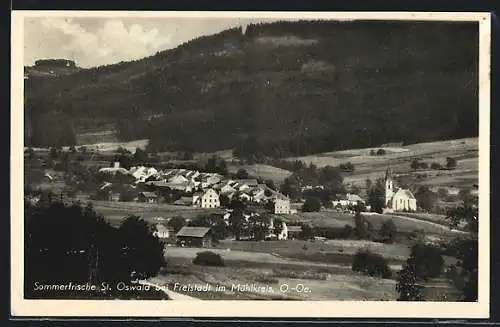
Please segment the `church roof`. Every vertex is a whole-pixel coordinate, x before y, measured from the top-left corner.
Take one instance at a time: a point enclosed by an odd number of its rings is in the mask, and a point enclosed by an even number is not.
[[[398,194],[403,195],[410,199],[415,199],[414,195],[412,193],[409,189],[400,189],[402,188],[398,189],[394,195],[394,196]]]

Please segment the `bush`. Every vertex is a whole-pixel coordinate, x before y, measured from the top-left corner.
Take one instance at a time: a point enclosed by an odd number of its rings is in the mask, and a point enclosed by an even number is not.
[[[355,255],[352,264],[352,270],[355,271],[361,272],[364,274],[375,277],[388,278],[392,277],[392,272],[385,258],[378,254],[373,253],[367,250],[359,250]]]
[[[396,226],[392,219],[389,219],[385,221],[384,222],[381,226],[379,233],[381,237],[383,242],[390,243],[394,242],[396,236],[397,230]]]
[[[213,266],[224,266],[224,262],[221,256],[220,255],[210,251],[202,251],[204,252],[199,252],[193,260],[193,263],[198,265]]]
[[[314,198],[308,198],[305,202],[302,207],[302,211],[305,212],[316,212],[320,211],[321,207],[321,203],[318,199]]]
[[[438,162],[433,162],[430,167],[432,168],[430,169],[437,170],[438,170],[442,168],[441,164],[437,163]]]
[[[443,270],[444,264],[444,260],[442,256],[442,252],[440,248],[433,246],[422,244],[417,244],[413,246],[409,261],[411,261],[415,268],[416,275],[424,280],[428,280],[430,278],[434,278],[440,276]]]

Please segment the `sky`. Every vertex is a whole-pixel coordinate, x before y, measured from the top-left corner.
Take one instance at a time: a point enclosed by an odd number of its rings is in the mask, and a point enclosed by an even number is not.
[[[226,29],[246,25],[253,22],[259,22],[263,20],[228,18],[135,18],[129,17],[97,18],[77,17],[73,18],[55,17],[31,17],[24,20],[24,66],[32,66],[37,59],[65,59],[74,60],[77,66],[87,68],[143,58],[154,54],[158,51],[174,48],[179,45],[196,37],[218,33]]]

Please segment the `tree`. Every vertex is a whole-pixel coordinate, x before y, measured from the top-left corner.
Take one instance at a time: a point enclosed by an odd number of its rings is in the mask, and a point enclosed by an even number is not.
[[[300,233],[300,238],[304,240],[308,240],[313,238],[313,231],[310,225],[308,224],[303,223],[301,224],[300,224],[302,229]]]
[[[147,153],[143,150],[142,149],[137,147],[135,152],[134,155],[134,161],[139,164],[144,164],[148,159]]]
[[[227,165],[226,161],[222,158],[215,155],[212,155],[207,161],[205,165],[204,170],[208,172],[217,173],[221,175],[225,176],[228,174]]]
[[[45,293],[34,293],[32,286],[34,282],[63,284],[69,282],[99,284],[106,282],[113,284],[120,282],[130,283],[132,270],[147,276],[156,275],[163,264],[163,245],[157,238],[153,236],[147,224],[129,220],[119,228],[114,228],[92,209],[91,205],[83,207],[78,204],[67,205],[50,199],[33,206],[26,202],[25,213],[25,293],[28,298],[63,298],[67,297],[72,298],[85,296],[94,297],[136,296],[136,294],[118,294],[114,290],[89,294],[70,292],[49,291]],[[64,269],[55,269],[55,267],[64,267]]]
[[[462,300],[469,302],[477,301],[478,295],[478,205],[478,198],[466,197],[460,206],[448,212],[447,217],[452,228],[456,228],[459,224],[464,223],[468,234],[462,238],[455,240],[456,256],[459,261],[456,267],[460,270],[458,277],[457,285],[462,294]]]
[[[320,211],[321,207],[321,202],[316,198],[307,198],[305,202],[302,207],[302,211],[305,212],[316,212]]]
[[[220,205],[223,207],[228,207],[230,203],[230,199],[229,198],[226,194],[222,194],[220,197]]]
[[[283,183],[280,187],[280,192],[285,195],[289,196],[290,198],[295,199],[299,197],[301,192],[298,183],[293,179],[289,178],[285,178],[284,182]]]
[[[241,168],[237,171],[236,176],[236,178],[239,179],[247,179],[249,178],[249,174],[248,173],[245,169]]]
[[[58,158],[58,152],[56,148],[55,147],[51,147],[50,149],[50,153],[49,155],[50,159],[55,160],[59,159]]]
[[[423,300],[423,296],[422,293],[424,288],[423,284],[430,278],[438,277],[442,272],[444,261],[440,249],[433,246],[420,243],[416,243],[412,248],[411,253],[406,263],[403,268],[398,274],[396,290],[400,295],[398,300],[403,301],[416,301]]]
[[[265,181],[265,185],[269,188],[273,190],[277,189],[276,188],[276,187],[273,180],[269,179],[266,179]]]
[[[431,163],[431,164],[430,168],[434,170],[438,170],[442,168],[441,164],[437,163],[438,162],[435,162]]]
[[[418,283],[418,279],[416,275],[415,270],[411,263],[407,263],[399,273],[398,271],[396,290],[399,294],[398,301],[423,301],[423,286]]]
[[[457,164],[457,163],[456,159],[455,159],[451,157],[446,157],[446,166],[448,169],[452,169],[456,168]]]
[[[264,240],[269,231],[270,221],[269,217],[265,216],[252,216],[249,220],[249,227],[250,231],[253,236],[254,240]]]
[[[420,168],[420,163],[418,158],[414,158],[411,163],[410,166],[411,169],[416,170]]]
[[[244,220],[243,213],[246,207],[246,205],[241,201],[237,199],[233,199],[228,207],[233,210],[232,211],[229,221],[230,228],[237,241],[238,239],[239,241],[244,225]]]
[[[431,211],[434,207],[435,203],[437,200],[437,194],[431,191],[428,187],[424,186],[420,186],[415,194],[415,197],[417,201],[417,206],[426,211]]]
[[[371,207],[371,211],[377,212],[378,213],[382,213],[385,206],[385,188],[381,179],[379,179],[374,186],[370,187],[372,188],[368,190],[368,203]]]
[[[370,234],[368,222],[364,216],[359,212],[356,212],[354,219],[354,225],[355,223],[354,232],[355,234],[358,239],[368,239],[370,236]]]
[[[278,218],[275,218],[273,222],[274,232],[276,235],[280,234],[283,230],[283,223],[282,219]]]
[[[124,256],[129,273],[134,273],[138,276],[145,278],[151,277],[156,275],[161,267],[165,264],[164,257],[164,243],[154,236],[154,231],[144,220],[137,216],[130,216],[123,221],[119,228],[119,232],[122,245],[125,250]]]
[[[369,250],[359,250],[354,256],[352,264],[352,270],[361,272],[370,276],[375,276],[383,278],[388,278],[392,276],[392,272],[385,258],[378,254],[370,252]]]
[[[396,236],[397,230],[396,226],[392,219],[387,219],[389,220],[384,221],[380,228],[380,232],[379,233],[382,238],[384,242],[391,243],[395,242],[394,241]]]
[[[186,222],[184,218],[181,216],[174,216],[168,221],[167,225],[173,229],[174,233],[175,233],[179,232],[181,228],[185,226]]]

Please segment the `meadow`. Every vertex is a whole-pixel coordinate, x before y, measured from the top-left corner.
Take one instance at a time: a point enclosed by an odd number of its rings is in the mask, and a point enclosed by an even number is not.
[[[286,158],[290,161],[301,160],[307,164],[311,163],[319,167],[323,167],[327,165],[334,166],[350,162],[355,166],[355,172],[344,175],[344,181],[348,184],[352,184],[364,188],[366,179],[375,180],[384,176],[385,171],[389,166],[396,175],[407,177],[408,183],[414,183],[418,185],[426,185],[430,187],[469,187],[473,184],[478,182],[478,171],[479,145],[478,138],[465,138],[461,139],[414,144],[400,147],[379,147],[329,152],[307,156]],[[414,171],[409,167],[413,159],[418,158],[421,162],[425,162],[429,165],[434,162],[444,165],[447,157],[451,157],[457,160],[457,167],[452,170],[441,170],[421,169]],[[383,148],[387,154],[379,156],[370,155],[371,150],[376,151]]]

